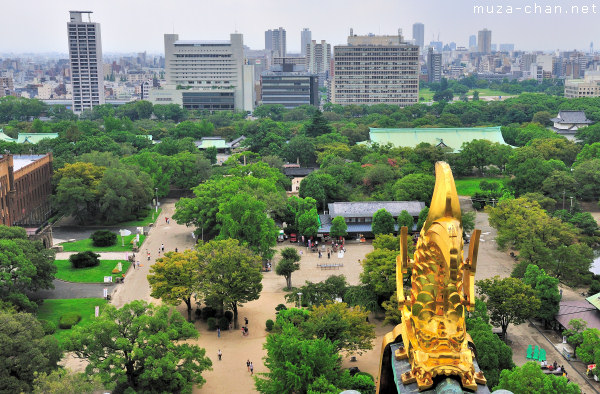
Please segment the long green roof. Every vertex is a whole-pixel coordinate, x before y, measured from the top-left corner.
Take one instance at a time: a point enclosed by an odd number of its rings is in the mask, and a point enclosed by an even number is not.
[[[597,293],[585,299],[593,305],[598,309],[600,310],[600,293]]]
[[[51,139],[60,137],[58,133],[19,133],[17,138],[12,138],[2,132],[2,129],[0,129],[0,141],[8,142],[25,143],[29,143],[36,144],[43,139]]]
[[[507,145],[502,136],[500,126],[496,127],[451,128],[370,128],[370,143],[376,143],[382,145],[391,144],[398,147],[415,147],[419,144],[424,142],[436,146],[445,146],[450,148],[454,151],[459,151],[464,142],[469,142],[476,139],[483,139]]]

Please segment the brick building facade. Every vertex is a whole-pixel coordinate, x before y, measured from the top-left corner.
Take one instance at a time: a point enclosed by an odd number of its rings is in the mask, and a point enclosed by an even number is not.
[[[44,155],[14,155],[8,154],[0,155],[0,224],[8,226],[19,226],[27,228],[38,227],[46,222],[50,216],[51,210],[50,202],[52,169],[52,153]]]

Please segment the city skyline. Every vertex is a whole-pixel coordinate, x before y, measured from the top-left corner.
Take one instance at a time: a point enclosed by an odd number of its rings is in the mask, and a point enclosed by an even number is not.
[[[303,28],[310,28],[314,40],[326,40],[333,45],[344,44],[351,28],[358,34],[395,34],[400,27],[406,39],[412,39],[412,23],[420,22],[425,25],[425,45],[438,38],[445,43],[455,42],[460,46],[467,46],[469,36],[484,28],[493,31],[493,44],[513,43],[518,50],[585,50],[600,30],[591,11],[586,15],[526,15],[522,13],[485,15],[474,15],[472,2],[446,2],[435,0],[426,3],[412,0],[400,3],[387,0],[373,0],[368,7],[356,0],[320,2],[313,0],[292,4],[274,0],[252,1],[232,0],[202,4],[176,0],[169,3],[141,3],[137,1],[120,2],[109,0],[98,3],[89,1],[59,0],[53,2],[25,1],[3,5],[4,15],[13,15],[0,25],[0,36],[9,38],[0,42],[0,53],[67,53],[68,47],[65,37],[65,16],[71,10],[93,10],[93,20],[102,25],[104,53],[163,52],[163,34],[174,32],[184,39],[223,39],[236,31],[244,35],[244,43],[253,49],[262,49],[264,45],[264,31],[275,26],[286,28],[288,53],[300,53],[300,33]],[[572,3],[566,0],[558,0],[555,4],[571,7]]]

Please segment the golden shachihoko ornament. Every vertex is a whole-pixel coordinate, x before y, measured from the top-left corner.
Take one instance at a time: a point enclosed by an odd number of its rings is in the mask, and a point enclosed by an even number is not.
[[[410,370],[401,374],[402,386],[417,382],[419,390],[426,390],[432,386],[434,377],[441,375],[453,375],[458,377],[463,387],[475,391],[478,383],[485,384],[486,380],[481,372],[476,372],[473,363],[474,354],[470,346],[472,342],[465,325],[465,312],[474,306],[475,300],[474,285],[480,230],[475,230],[471,238],[468,259],[463,258],[463,233],[459,201],[451,169],[446,162],[437,162],[435,166],[436,180],[434,191],[427,219],[420,233],[413,259],[409,259],[407,251],[407,227],[401,228],[400,251],[396,264],[396,275],[398,302],[403,321],[384,337],[382,352],[382,371],[386,346],[401,342],[393,354],[396,360],[408,359]],[[378,386],[378,393],[388,392],[386,386],[401,384],[384,377],[382,372]],[[411,274],[411,288],[409,297],[404,294],[403,276],[406,272]]]

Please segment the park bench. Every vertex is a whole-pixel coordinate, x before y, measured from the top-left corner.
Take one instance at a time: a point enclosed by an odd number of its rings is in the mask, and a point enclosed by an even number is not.
[[[343,267],[343,263],[338,263],[334,264],[317,264],[317,267],[323,269],[338,269],[341,267]]]

